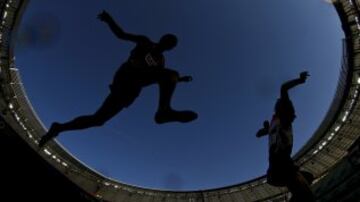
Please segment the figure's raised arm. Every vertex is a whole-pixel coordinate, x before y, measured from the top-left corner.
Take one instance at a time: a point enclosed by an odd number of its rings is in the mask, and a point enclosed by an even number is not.
[[[138,43],[144,40],[144,39],[148,39],[145,36],[132,34],[125,32],[114,20],[109,13],[104,10],[98,15],[98,19],[108,24],[113,33],[119,38],[124,40],[131,41],[137,43]]]
[[[281,89],[281,98],[288,97],[288,90],[298,85],[305,83],[306,80],[309,75],[307,71],[306,71],[299,73],[299,78],[291,80],[288,81],[282,84]]]

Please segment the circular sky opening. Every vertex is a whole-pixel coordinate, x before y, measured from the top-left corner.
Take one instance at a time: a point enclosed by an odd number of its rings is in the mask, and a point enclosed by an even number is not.
[[[174,69],[185,75],[192,75],[194,79],[191,83],[178,84],[172,103],[175,109],[187,109],[196,111],[199,115],[198,120],[186,124],[174,123],[158,125],[153,121],[158,101],[158,88],[155,84],[144,89],[133,105],[121,112],[103,127],[62,133],[57,140],[74,155],[90,167],[106,176],[129,184],[151,188],[171,190],[195,190],[213,188],[235,184],[263,175],[267,168],[267,138],[258,139],[254,136],[264,120],[271,118],[281,83],[298,76],[299,71],[308,70],[311,75],[307,83],[291,91],[291,96],[298,116],[294,123],[294,154],[306,143],[323,119],[329,107],[334,95],[341,62],[343,33],[336,13],[332,5],[320,0],[286,1],[255,1],[251,0],[231,1],[202,0],[198,1],[148,1],[144,0],[104,1],[93,0],[85,1],[75,0],[71,2],[32,0],[25,11],[19,31],[16,46],[16,61],[29,97],[39,116],[48,128],[53,121],[66,122],[77,116],[94,113],[106,97],[115,72],[127,58],[134,44],[117,39],[106,25],[95,18],[103,9],[107,10],[126,32],[146,35],[156,42],[164,33],[175,33],[179,39],[178,47],[165,54],[166,66]]]

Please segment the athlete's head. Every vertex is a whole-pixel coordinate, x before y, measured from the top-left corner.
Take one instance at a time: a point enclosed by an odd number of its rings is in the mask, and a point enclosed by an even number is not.
[[[162,49],[164,51],[173,49],[177,44],[177,37],[173,34],[166,34],[162,36],[158,44],[161,50]]]

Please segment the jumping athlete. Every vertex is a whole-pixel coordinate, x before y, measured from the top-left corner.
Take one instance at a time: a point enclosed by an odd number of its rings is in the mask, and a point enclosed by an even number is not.
[[[97,126],[101,126],[109,120],[123,109],[131,105],[141,92],[142,88],[155,83],[159,85],[160,96],[159,100],[158,109],[155,115],[155,122],[159,124],[170,122],[179,122],[186,123],[197,119],[197,114],[192,111],[177,111],[171,108],[171,99],[176,86],[177,82],[191,82],[192,76],[186,76],[180,77],[178,72],[171,69],[165,68],[165,60],[163,52],[173,49],[177,44],[177,37],[172,34],[164,34],[158,43],[151,41],[148,37],[141,35],[137,35],[128,33],[118,26],[111,16],[105,10],[98,15],[98,19],[108,24],[113,33],[120,39],[132,42],[136,44],[135,48],[131,52],[127,61],[118,69],[110,86],[110,93],[101,106],[94,114],[78,117],[71,121],[66,123],[60,123],[54,122],[47,133],[42,138],[39,143],[39,146],[42,147],[50,140],[59,135],[59,133],[66,131],[84,129]]]
[[[283,187],[286,186],[292,194],[292,202],[298,201],[304,202],[302,201],[310,202],[315,201],[311,190],[310,185],[313,179],[313,175],[311,173],[299,170],[298,166],[295,165],[291,156],[293,145],[293,139],[292,124],[296,117],[293,105],[289,97],[288,90],[296,86],[304,83],[309,75],[308,72],[301,72],[299,78],[285,82],[281,87],[281,92],[280,97],[277,101],[275,107],[275,112],[270,123],[268,121],[264,121],[263,128],[258,131],[256,135],[258,138],[269,134],[269,167],[267,171],[267,181],[270,185]]]

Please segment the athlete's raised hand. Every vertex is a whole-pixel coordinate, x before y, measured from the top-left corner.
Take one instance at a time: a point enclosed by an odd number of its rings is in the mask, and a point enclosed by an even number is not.
[[[299,76],[299,77],[303,83],[304,82],[305,82],[308,76],[309,77],[310,76],[308,72],[306,71],[302,72],[301,72]]]
[[[112,18],[108,12],[104,10],[99,14],[98,14],[97,18],[102,21],[104,22],[108,22],[111,18],[112,20]]]

